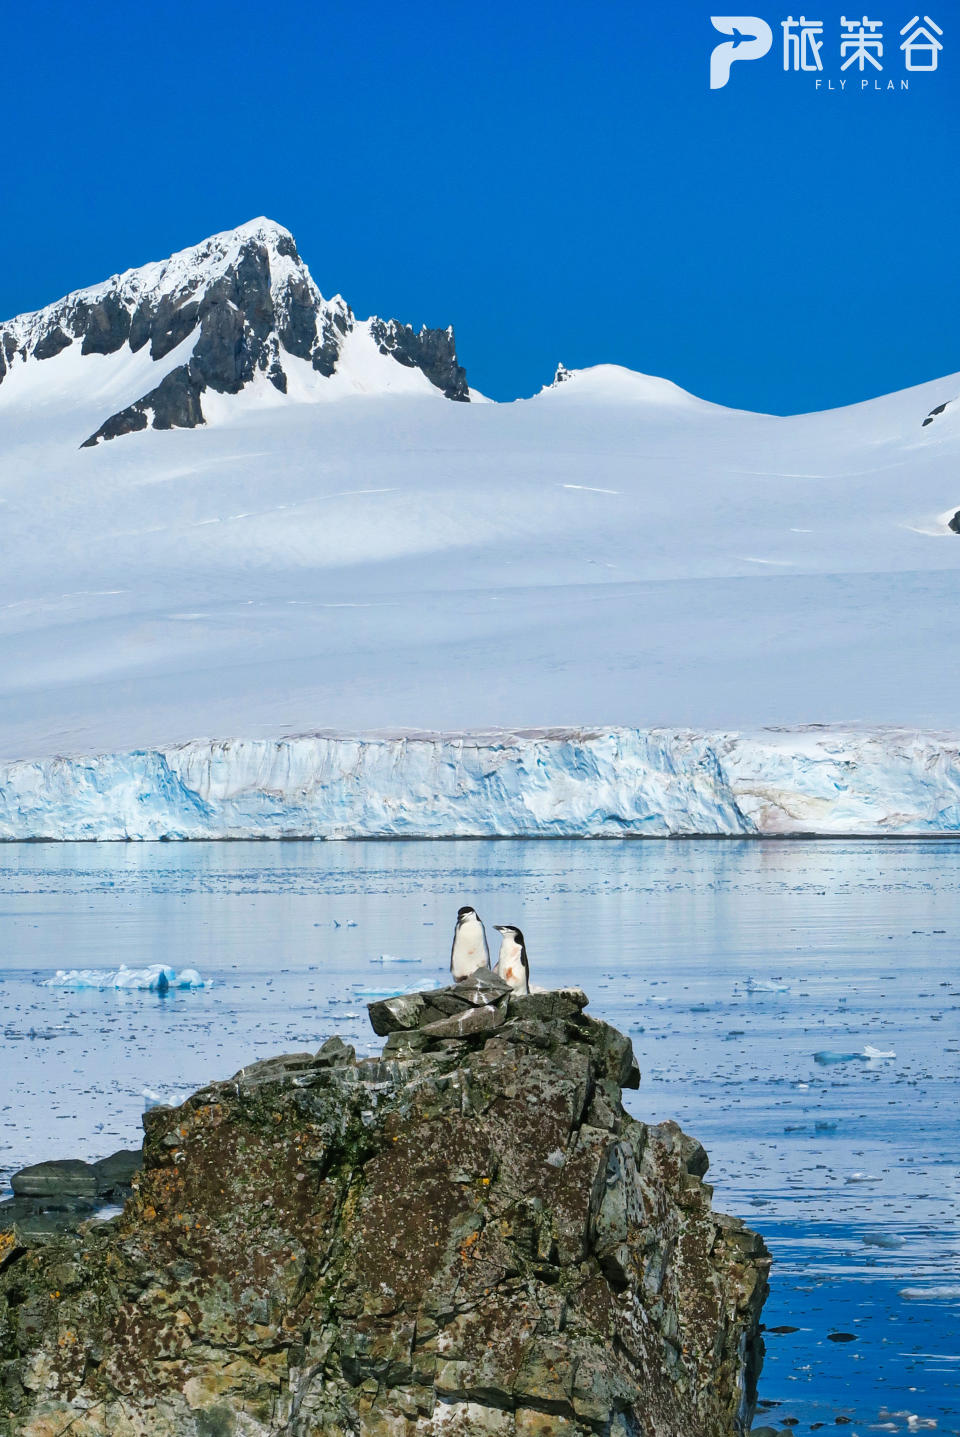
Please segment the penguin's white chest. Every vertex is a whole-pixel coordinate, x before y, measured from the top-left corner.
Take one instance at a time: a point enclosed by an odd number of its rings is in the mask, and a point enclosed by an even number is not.
[[[514,941],[505,939],[501,946],[497,966],[497,974],[516,991],[523,992],[528,991],[528,985],[527,974],[522,961],[522,948]]]
[[[487,966],[488,958],[484,931],[481,923],[475,919],[470,919],[458,926],[453,944],[452,959],[452,968],[453,976],[458,979],[467,976],[478,968]]]

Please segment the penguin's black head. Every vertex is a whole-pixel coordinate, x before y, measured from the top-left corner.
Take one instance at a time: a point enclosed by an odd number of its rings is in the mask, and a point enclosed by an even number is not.
[[[458,911],[458,921],[466,916],[475,914],[475,909],[470,906],[463,906]]]
[[[513,925],[494,925],[497,931],[506,936],[511,936],[519,946],[524,947],[526,942],[520,929]]]

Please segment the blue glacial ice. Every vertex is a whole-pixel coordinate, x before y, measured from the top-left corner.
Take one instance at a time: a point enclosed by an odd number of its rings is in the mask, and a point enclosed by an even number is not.
[[[81,757],[58,757],[0,764],[0,838],[85,840],[238,838],[739,836],[756,835],[924,835],[960,832],[960,742],[952,737],[901,730],[812,728],[766,730],[753,734],[631,729],[500,731],[468,735],[413,734],[373,737],[304,736],[267,740],[198,741],[172,747]]]

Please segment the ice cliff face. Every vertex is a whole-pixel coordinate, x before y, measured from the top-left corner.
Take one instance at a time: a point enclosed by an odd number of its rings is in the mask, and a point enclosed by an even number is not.
[[[897,731],[773,730],[752,734],[699,734],[688,731],[611,729],[366,738],[310,736],[251,741],[196,742],[172,748],[12,763],[0,766],[0,836],[4,839],[116,840],[121,839],[447,837],[643,837],[819,834],[924,835],[960,832],[960,745],[956,739]]]
[[[370,338],[380,354],[421,373],[450,399],[469,400],[465,371],[457,362],[453,329],[416,331],[393,320],[359,322],[341,296],[325,301],[300,256],[289,230],[260,218],[158,262],[116,276],[102,284],[76,292],[36,313],[22,315],[0,326],[0,383],[16,366],[49,360],[76,344],[83,355],[112,355],[127,347],[132,354],[146,348],[158,367],[157,384],[107,419],[84,441],[87,446],[143,429],[192,428],[204,423],[203,396],[207,391],[235,396],[261,374],[282,394],[287,393],[290,359],[306,361],[317,374],[330,379],[337,371],[346,341],[355,330]],[[163,360],[191,337],[194,341],[186,361],[164,371]]]

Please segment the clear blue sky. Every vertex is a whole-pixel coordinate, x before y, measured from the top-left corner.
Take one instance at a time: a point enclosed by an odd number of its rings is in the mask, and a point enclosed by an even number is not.
[[[10,315],[264,213],[290,227],[324,294],[341,291],[357,311],[454,328],[472,383],[498,399],[532,393],[551,376],[558,359],[572,368],[608,360],[669,377],[706,398],[785,413],[845,403],[960,369],[959,0],[932,0],[931,14],[945,32],[939,73],[913,76],[910,93],[860,92],[857,70],[846,94],[815,92],[813,76],[782,72],[778,29],[790,6],[749,5],[775,28],[774,48],[765,60],[735,65],[725,90],[707,88],[714,4],[505,0],[476,4],[367,0],[252,3],[34,2],[3,13],[5,139],[0,157],[0,314]],[[904,76],[898,30],[915,12],[911,0],[871,0],[870,16],[886,21],[885,78]],[[808,12],[825,20],[824,76],[839,77],[839,2]]]

